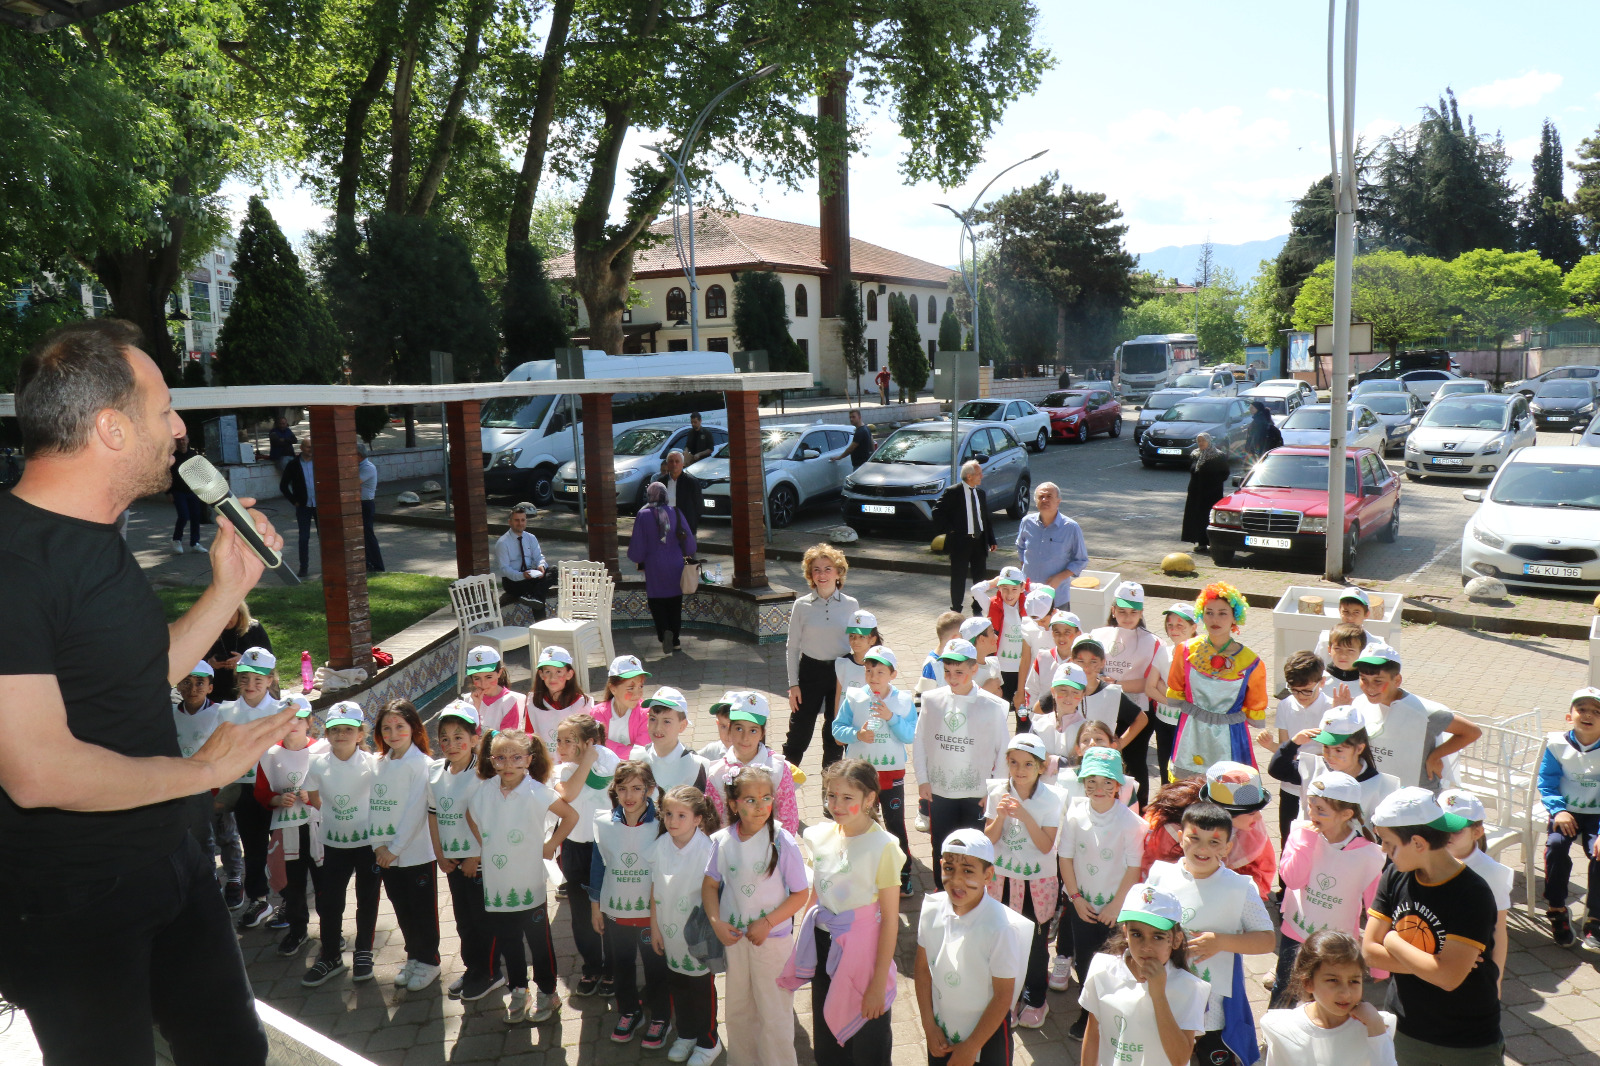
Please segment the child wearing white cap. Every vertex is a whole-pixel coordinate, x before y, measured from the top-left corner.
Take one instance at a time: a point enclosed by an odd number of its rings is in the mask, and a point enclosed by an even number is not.
[[[880,802],[885,826],[894,836],[907,856],[911,853],[906,829],[904,783],[905,769],[909,761],[908,746],[914,739],[918,713],[913,697],[892,685],[897,673],[897,659],[892,649],[878,644],[864,654],[864,683],[844,691],[832,729],[835,739],[845,744],[845,757],[866,760],[878,773]],[[902,871],[901,896],[913,895],[909,859]]]
[[[648,713],[643,706],[644,683],[651,675],[636,656],[623,655],[615,658],[609,665],[604,693],[591,712],[596,720],[606,729],[606,745],[620,760],[629,758],[634,747],[649,745]]]
[[[1055,645],[1050,626],[1050,619],[1055,614],[1053,590],[1045,586],[1036,586],[1023,597],[1023,620],[1022,624],[1023,650],[1019,671],[1019,685],[1011,700],[1019,716],[1030,715],[1036,699],[1028,693],[1028,679],[1036,659],[1043,653],[1053,650]]]
[[[1288,738],[1279,748],[1269,764],[1269,774],[1280,781],[1300,785],[1329,771],[1347,774],[1356,780],[1361,790],[1361,808],[1368,823],[1382,799],[1400,787],[1398,779],[1377,769],[1364,719],[1353,706],[1331,706],[1324,711],[1318,724],[1301,730]]]
[[[996,876],[990,881],[989,892],[1030,924],[1030,944],[1017,1024],[1029,1028],[1040,1028],[1048,1015],[1049,924],[1059,899],[1060,879],[1055,857],[1057,838],[1067,802],[1064,792],[1041,779],[1049,757],[1042,740],[1031,733],[1021,733],[1011,739],[1006,754],[1009,778],[991,782],[985,809],[985,836],[994,843]]]
[[[277,954],[287,957],[298,954],[306,940],[309,916],[305,898],[308,875],[314,888],[320,883],[323,854],[320,811],[308,804],[305,783],[312,757],[330,750],[327,741],[320,738],[321,724],[313,717],[312,704],[301,695],[285,701],[299,705],[296,715],[282,740],[267,750],[259,761],[254,789],[257,802],[271,812],[270,833],[283,864],[285,883],[280,893],[279,915],[288,925]]]
[[[1117,685],[1127,700],[1148,718],[1120,745],[1129,774],[1137,781],[1139,801],[1142,807],[1148,803],[1149,788],[1147,767],[1152,704],[1147,694],[1148,688],[1159,688],[1164,694],[1165,678],[1156,672],[1156,658],[1161,646],[1155,635],[1146,628],[1144,617],[1144,589],[1138,582],[1124,581],[1115,589],[1111,614],[1112,625],[1095,629],[1091,634],[1104,649],[1102,673],[1107,680]]]
[[[1537,779],[1541,800],[1548,814],[1545,854],[1547,915],[1555,942],[1565,947],[1575,942],[1566,908],[1572,868],[1571,847],[1577,841],[1587,865],[1588,900],[1600,900],[1600,688],[1584,687],[1573,693],[1566,719],[1569,729],[1547,735]],[[1600,950],[1600,919],[1590,916],[1584,926],[1585,945],[1594,937],[1593,950]]]
[[[243,903],[242,874],[242,858],[232,810],[219,808],[212,793],[204,792],[188,800],[191,832],[215,861],[220,844],[227,886],[225,891],[230,909]],[[202,659],[194,669],[175,685],[176,700],[173,705],[173,717],[181,755],[186,758],[193,756],[216,729],[219,719],[220,705],[209,698],[214,682],[214,669]]]
[[[794,834],[799,833],[799,818],[794,769],[786,759],[767,745],[767,731],[771,705],[764,695],[752,690],[735,690],[724,695],[728,706],[730,744],[723,757],[713,763],[708,771],[708,793],[724,823],[731,822],[734,813],[727,809],[724,800],[728,784],[744,766],[757,766],[767,773],[774,786],[774,803],[773,816],[783,828]],[[713,714],[720,708],[721,703],[712,705]]]
[[[1019,567],[1006,566],[995,577],[972,585],[971,596],[998,636],[996,655],[1001,678],[1001,696],[1009,706],[1018,706],[1017,695],[1021,672],[1029,655],[1023,627],[1025,616],[1024,602],[1032,587]],[[1022,704],[1024,720],[1026,716],[1026,705]],[[1025,723],[1020,723],[1019,731],[1025,730]]]
[[[926,896],[918,919],[914,982],[930,1064],[956,1061],[981,1066],[1007,1066],[1011,1061],[1010,1013],[1018,1000],[1028,964],[1028,942],[1034,933],[1033,922],[1003,906],[993,894],[996,855],[989,837],[975,829],[959,829],[945,839],[940,860],[945,891]]]
[[[350,878],[355,877],[357,907],[352,980],[363,981],[373,979],[373,951],[381,885],[370,841],[369,801],[376,774],[377,755],[360,748],[366,734],[365,716],[359,704],[341,700],[323,714],[329,750],[311,757],[303,786],[308,794],[307,802],[321,811],[324,855],[322,881],[315,898],[320,927],[320,954],[300,982],[306,987],[318,987],[345,970],[342,954],[342,924]]]
[[[449,889],[464,971],[447,989],[448,996],[468,1002],[479,1000],[506,982],[492,949],[492,938],[485,912],[481,847],[466,817],[473,795],[484,781],[476,772],[480,724],[476,709],[469,701],[457,699],[440,710],[436,729],[441,757],[430,764],[427,795],[430,833],[438,863]]]
[[[973,644],[976,653],[978,666],[972,681],[976,687],[1003,698],[1003,683],[997,651],[999,646],[999,636],[990,619],[985,616],[974,616],[961,622],[958,632],[959,637]]]
[[[1323,688],[1324,668],[1322,661],[1309,652],[1301,651],[1288,656],[1282,667],[1287,694],[1279,700],[1275,712],[1274,731],[1263,730],[1256,739],[1259,745],[1273,752],[1301,731],[1317,723],[1332,703]],[[1298,782],[1282,781],[1279,792],[1279,814],[1280,846],[1286,841],[1290,826],[1298,815],[1302,785]]]
[[[1158,781],[1168,781],[1181,707],[1167,698],[1166,680],[1170,675],[1174,651],[1194,638],[1198,629],[1198,616],[1192,603],[1178,602],[1170,605],[1162,612],[1163,633],[1153,665],[1155,682],[1147,686],[1146,695],[1151,699],[1152,723],[1156,746]]]
[[[1116,916],[1118,934],[1092,959],[1079,1000],[1086,1015],[1081,1066],[1180,1066],[1189,1062],[1203,1025],[1209,985],[1187,970],[1189,947],[1182,921],[1183,907],[1173,895],[1147,883],[1133,884]]]
[[[1483,733],[1478,726],[1448,708],[1404,689],[1400,653],[1388,644],[1370,645],[1357,659],[1361,692],[1352,703],[1364,720],[1378,770],[1394,775],[1402,786],[1420,786],[1436,793],[1442,786],[1445,759],[1478,739]]]
[[[998,696],[974,686],[978,651],[971,642],[958,637],[949,641],[941,651],[947,684],[925,693],[914,736],[912,756],[919,783],[919,798],[929,801],[933,847],[938,848],[949,833],[961,827],[982,829],[986,780],[1005,776],[1005,751],[1009,736],[1006,703]],[[935,871],[936,884],[940,875],[937,865]]]
[[[576,673],[573,657],[568,649],[555,645],[545,645],[540,649],[535,664],[533,685],[526,702],[527,725],[538,734],[550,752],[556,751],[556,731],[563,719],[575,713],[593,713],[594,700],[584,693],[582,684]]]
[[[235,782],[237,797],[233,804],[233,812],[243,854],[243,888],[247,902],[237,925],[242,930],[259,926],[271,918],[272,910],[267,898],[270,890],[267,873],[267,862],[271,815],[253,796],[256,768],[252,766]],[[235,668],[239,695],[236,699],[222,704],[217,720],[241,726],[278,713],[284,704],[269,694],[277,660],[269,649],[253,646],[243,652]]]
[[[567,890],[567,908],[574,941],[580,958],[581,975],[572,992],[577,995],[610,995],[610,978],[603,976],[606,960],[602,936],[593,929],[588,888],[596,846],[594,829],[596,813],[611,810],[609,789],[620,760],[606,742],[606,730],[591,714],[577,711],[558,725],[554,787],[558,795],[576,811],[579,819],[561,848],[560,863]]]
[[[1071,643],[1082,634],[1081,622],[1077,615],[1068,610],[1054,610],[1045,623],[1044,628],[1050,639],[1050,644],[1037,650],[1024,682],[1030,708],[1035,708],[1042,699],[1049,694],[1055,670],[1061,663],[1071,661]]]
[[[883,643],[877,628],[877,619],[870,611],[856,610],[847,622],[846,631],[849,648],[846,654],[840,656],[834,661],[835,677],[834,707],[839,708],[846,689],[863,685],[865,681],[865,656],[868,650]]]
[[[1400,1066],[1444,1063],[1473,1065],[1502,1062],[1504,1037],[1500,1026],[1499,973],[1493,958],[1496,909],[1491,888],[1448,851],[1449,837],[1467,825],[1467,819],[1444,809],[1429,789],[1405,786],[1384,799],[1372,817],[1388,859],[1363,932],[1363,953],[1369,966],[1393,974],[1387,1006],[1397,1015],[1396,1058]]]
[[[709,763],[680,743],[681,734],[690,726],[687,700],[681,692],[669,686],[661,686],[644,701],[651,741],[649,745],[633,748],[630,758],[648,763],[658,788],[663,795],[677,786],[688,785],[704,792],[707,786]]]
[[[1378,643],[1382,643],[1381,639],[1365,629],[1364,623],[1373,617],[1382,617],[1382,600],[1374,606],[1371,596],[1363,589],[1353,586],[1343,589],[1339,596],[1337,604],[1339,624],[1359,628],[1363,636],[1363,648]],[[1312,652],[1326,663],[1330,657],[1330,634],[1334,626],[1320,632]]]
[[[188,675],[178,681],[175,689],[179,698],[173,705],[173,715],[182,757],[190,758],[205,742],[218,725],[221,705],[208,699],[213,686],[214,669],[202,659]]]
[[[482,645],[469,650],[466,662],[466,675],[469,688],[463,696],[470,699],[478,712],[480,720],[490,728],[527,730],[525,697],[509,687],[508,674],[499,651],[494,646]]]
[[[1478,874],[1492,890],[1497,911],[1493,959],[1498,969],[1502,986],[1508,947],[1506,923],[1511,904],[1511,892],[1514,882],[1514,871],[1491,857],[1486,850],[1485,809],[1481,799],[1472,792],[1462,789],[1452,789],[1441,792],[1439,802],[1446,811],[1467,818],[1467,825],[1453,834],[1446,849],[1470,870]]]
[[[1083,704],[1083,713],[1087,718],[1102,721],[1112,725],[1117,737],[1116,745],[1122,753],[1127,776],[1135,782],[1142,807],[1148,803],[1148,768],[1149,714],[1131,699],[1118,684],[1102,675],[1109,649],[1096,636],[1083,635],[1073,643],[1073,662],[1084,670],[1088,684]]]

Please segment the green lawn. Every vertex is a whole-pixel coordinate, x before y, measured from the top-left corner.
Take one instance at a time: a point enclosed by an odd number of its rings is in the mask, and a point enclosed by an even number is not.
[[[310,650],[314,664],[320,667],[329,657],[321,579],[311,579],[291,588],[275,584],[257,586],[248,599],[251,612],[262,624],[271,638],[278,661],[278,676],[285,691],[299,692],[300,651]],[[371,630],[377,645],[449,603],[449,578],[403,573],[373,573],[368,575]],[[157,589],[170,621],[188,609],[204,590],[198,587]]]

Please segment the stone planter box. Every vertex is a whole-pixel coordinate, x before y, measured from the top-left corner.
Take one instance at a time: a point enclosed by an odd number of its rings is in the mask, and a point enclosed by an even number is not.
[[[1275,657],[1273,678],[1281,682],[1283,663],[1296,651],[1313,650],[1320,635],[1338,624],[1338,598],[1343,588],[1289,586],[1273,610],[1274,648]],[[1382,605],[1378,617],[1369,618],[1362,627],[1367,632],[1400,650],[1403,597],[1396,593],[1367,592],[1374,605]],[[1298,613],[1298,599],[1303,596],[1321,596],[1324,601],[1322,616]]]

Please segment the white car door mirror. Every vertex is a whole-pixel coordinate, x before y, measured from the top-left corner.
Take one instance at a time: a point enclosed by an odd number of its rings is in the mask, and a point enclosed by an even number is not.
[[[1480,489],[1467,489],[1462,492],[1463,499],[1468,502],[1479,503],[1483,502],[1483,491]]]

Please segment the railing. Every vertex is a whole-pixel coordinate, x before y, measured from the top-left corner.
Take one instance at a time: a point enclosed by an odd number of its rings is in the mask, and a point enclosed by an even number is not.
[[[1589,346],[1600,346],[1600,330],[1552,330],[1548,331],[1529,331],[1529,347],[1551,348]]]

